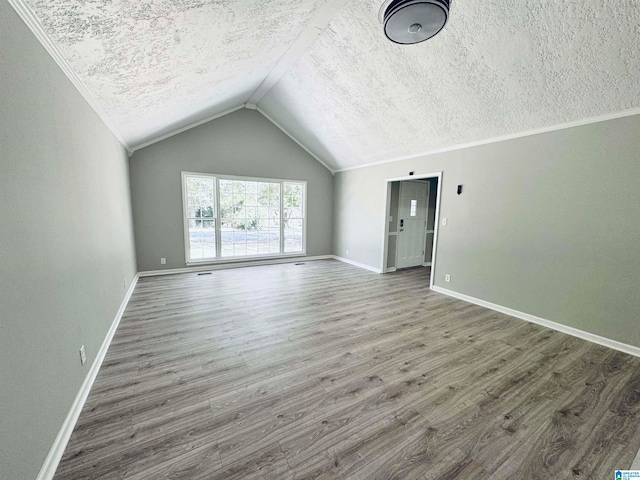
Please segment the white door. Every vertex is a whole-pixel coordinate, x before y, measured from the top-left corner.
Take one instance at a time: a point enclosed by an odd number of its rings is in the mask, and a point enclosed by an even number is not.
[[[422,265],[424,260],[426,223],[429,182],[403,181],[400,185],[400,190],[398,210],[398,226],[397,257],[396,268],[404,268]]]

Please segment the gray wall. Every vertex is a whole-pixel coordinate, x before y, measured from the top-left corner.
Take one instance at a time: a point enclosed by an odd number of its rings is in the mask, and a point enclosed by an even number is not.
[[[408,175],[411,170],[417,175],[443,171],[441,216],[449,219],[448,226],[439,228],[435,274],[435,285],[636,346],[640,346],[640,186],[640,116],[634,116],[517,139],[339,173],[335,176],[334,225],[334,253],[380,269],[385,203],[385,179]],[[458,183],[465,185],[462,195],[455,194]],[[445,273],[451,274],[451,283],[444,283]]]
[[[135,152],[131,159],[131,178],[134,221],[139,271],[145,271],[185,267],[181,182],[181,171],[227,175],[303,180],[307,180],[307,256],[332,254],[332,238],[333,178],[327,169],[303,150],[256,110],[243,109],[169,138]],[[162,257],[167,259],[166,265],[159,264]]]
[[[126,293],[124,278],[130,283],[136,272],[126,153],[8,4],[3,1],[0,5],[0,463],[0,479],[27,480],[35,478],[64,420]],[[80,365],[78,350],[83,343],[86,347],[88,360],[84,367]]]

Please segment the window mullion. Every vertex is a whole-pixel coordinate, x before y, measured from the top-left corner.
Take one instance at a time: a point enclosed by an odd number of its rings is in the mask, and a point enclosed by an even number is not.
[[[280,223],[280,248],[279,253],[282,254],[284,253],[284,195],[284,182],[280,182],[280,193],[279,197],[280,201]]]
[[[216,255],[216,258],[221,258],[221,224],[220,201],[220,197],[219,178],[215,176],[215,209],[216,213],[215,228],[216,247],[215,251]]]

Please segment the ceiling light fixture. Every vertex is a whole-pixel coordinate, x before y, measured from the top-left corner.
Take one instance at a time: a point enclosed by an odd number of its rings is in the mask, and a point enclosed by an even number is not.
[[[400,44],[413,44],[421,42],[433,37],[443,29],[448,20],[451,0],[387,0],[382,6],[379,13],[379,18],[384,27],[385,34],[392,42]]]

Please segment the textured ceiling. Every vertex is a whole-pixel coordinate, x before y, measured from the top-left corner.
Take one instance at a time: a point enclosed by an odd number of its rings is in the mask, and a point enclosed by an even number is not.
[[[44,29],[127,143],[133,147],[246,102],[277,65],[293,64],[259,102],[258,108],[333,169],[348,168],[632,109],[640,108],[640,1],[632,0],[453,0],[449,25],[435,38],[413,46],[399,46],[386,40],[377,17],[382,0],[150,0],[22,0],[31,7]],[[288,62],[281,61],[305,29],[322,30],[310,22],[330,2],[338,12],[304,52]]]
[[[305,27],[323,2],[317,0],[25,0],[37,16],[46,33],[56,44],[71,67],[84,83],[128,144],[134,146],[198,120],[243,104],[257,88],[289,46]]]
[[[380,1],[354,0],[333,19],[325,31],[261,102],[260,107],[333,168],[345,168],[397,158],[640,107],[640,3],[636,0],[454,0],[448,25],[436,38],[413,46],[398,46],[386,40],[377,19]]]

